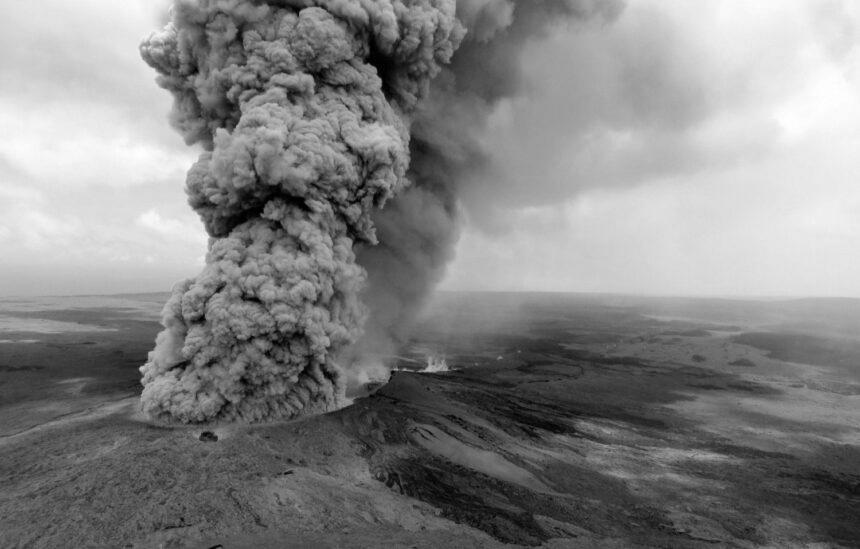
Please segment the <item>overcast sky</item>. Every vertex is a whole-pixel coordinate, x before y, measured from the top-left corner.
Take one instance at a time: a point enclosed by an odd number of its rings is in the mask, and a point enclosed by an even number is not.
[[[832,0],[710,1],[631,0],[619,19],[608,27],[562,27],[521,53],[529,85],[525,96],[499,104],[484,137],[498,174],[472,184],[464,199],[469,220],[443,289],[592,291],[696,295],[860,295],[860,35],[860,2]],[[137,43],[164,20],[164,3],[151,0],[9,1],[0,27],[0,295],[94,293],[168,290],[177,279],[195,275],[202,267],[207,237],[183,194],[184,173],[197,156],[166,123],[171,98],[154,84],[154,73],[138,58]]]

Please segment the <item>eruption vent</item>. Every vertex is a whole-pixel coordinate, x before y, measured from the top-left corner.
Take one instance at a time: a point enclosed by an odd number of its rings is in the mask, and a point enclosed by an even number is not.
[[[172,22],[141,45],[142,58],[159,73],[158,83],[175,95],[172,122],[189,144],[200,143],[205,151],[187,174],[187,194],[211,237],[204,270],[198,276],[177,285],[162,314],[164,327],[142,371],[142,407],[150,416],[167,421],[266,420],[333,409],[342,401],[348,371],[376,361],[365,357],[392,349],[449,261],[458,232],[458,186],[481,174],[483,154],[477,137],[497,101],[517,93],[520,46],[554,20],[616,13],[614,2],[595,0],[324,0],[174,0]],[[459,57],[430,90],[430,82],[450,60],[466,34],[471,29]]]

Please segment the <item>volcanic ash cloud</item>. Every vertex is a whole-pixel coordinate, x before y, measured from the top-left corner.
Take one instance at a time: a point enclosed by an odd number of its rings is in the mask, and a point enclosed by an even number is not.
[[[442,63],[447,63],[465,33],[455,17],[455,0],[310,1],[176,0],[170,23],[141,46],[142,56],[159,74],[158,82],[176,97],[171,121],[189,143],[200,143],[205,151],[187,175],[189,202],[200,215],[211,238],[205,267],[198,276],[177,285],[163,312],[163,329],[142,371],[142,408],[153,418],[175,422],[226,420],[260,421],[337,408],[344,389],[344,375],[335,358],[360,336],[366,311],[360,299],[367,273],[356,262],[355,245],[377,243],[371,214],[407,185],[410,116]]]

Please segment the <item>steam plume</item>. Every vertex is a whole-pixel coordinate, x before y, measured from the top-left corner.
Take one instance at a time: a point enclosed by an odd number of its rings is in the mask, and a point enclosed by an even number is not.
[[[481,170],[481,150],[474,137],[498,98],[518,92],[518,48],[558,16],[585,17],[612,14],[615,4],[596,0],[533,0],[517,3],[501,0],[175,0],[171,23],[140,47],[144,60],[159,72],[159,83],[176,97],[171,121],[189,143],[200,143],[206,150],[188,173],[187,193],[212,238],[203,273],[177,285],[163,312],[163,330],[142,370],[142,408],[153,417],[170,421],[265,420],[336,408],[344,392],[344,368],[361,362],[368,349],[394,345],[450,259],[457,234],[459,184]],[[472,32],[449,70],[430,89],[430,82],[451,59],[464,36],[464,26]]]

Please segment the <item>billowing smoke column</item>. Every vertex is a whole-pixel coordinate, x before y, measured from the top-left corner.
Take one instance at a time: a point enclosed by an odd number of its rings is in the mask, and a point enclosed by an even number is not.
[[[163,312],[163,329],[143,371],[142,409],[153,418],[176,422],[227,420],[260,421],[337,408],[343,396],[347,370],[365,367],[365,356],[394,346],[450,258],[457,234],[458,186],[482,165],[472,128],[481,128],[494,101],[517,90],[517,48],[555,17],[611,13],[599,0],[525,0],[520,4],[501,0],[175,0],[171,24],[141,45],[143,59],[160,73],[159,83],[176,97],[171,120],[189,143],[201,143],[205,151],[187,175],[187,194],[212,238],[203,273],[176,286]],[[452,66],[429,92],[430,81],[451,58],[464,36],[464,25],[472,34]]]
[[[188,174],[187,193],[212,238],[203,273],[177,286],[163,312],[164,329],[143,371],[142,409],[157,419],[186,422],[239,419],[253,421],[335,408],[343,389],[343,376],[333,357],[359,336],[365,312],[359,297],[366,276],[355,262],[355,242],[377,242],[370,214],[404,186],[408,164],[409,116],[440,64],[449,60],[464,31],[455,18],[454,0],[387,1],[287,1],[262,3],[243,0],[178,0],[173,6],[173,22],[142,45],[143,58],[160,73],[159,83],[175,95],[173,121],[189,143],[201,142],[206,150]]]

